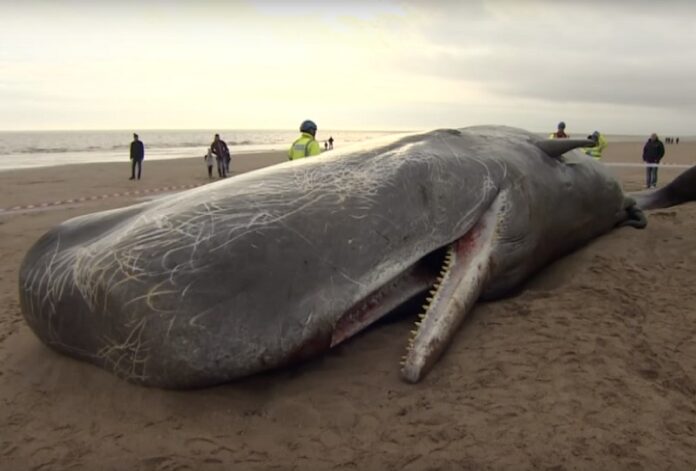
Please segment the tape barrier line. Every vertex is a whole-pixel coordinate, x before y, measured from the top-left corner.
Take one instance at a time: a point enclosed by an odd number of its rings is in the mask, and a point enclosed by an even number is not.
[[[0,214],[7,212],[15,212],[25,210],[31,210],[39,208],[46,208],[89,201],[93,201],[99,199],[106,199],[116,197],[146,194],[157,193],[168,191],[189,189],[204,185],[202,184],[187,184],[189,185],[169,186],[152,189],[148,188],[141,190],[126,191],[122,193],[118,192],[110,194],[94,195],[87,197],[86,196],[57,201],[15,206],[7,208],[0,208]],[[673,168],[678,169],[689,168],[693,166],[688,164],[661,164],[659,165],[640,163],[602,162],[604,165],[614,167],[638,167],[657,166],[660,168]]]
[[[677,169],[690,168],[695,165],[683,164],[657,164],[635,163],[609,162],[602,162],[605,166],[618,167],[655,167],[668,169],[671,168]]]
[[[151,189],[136,190],[106,194],[87,196],[74,197],[69,199],[13,206],[8,208],[0,208],[0,214],[10,212],[16,212],[26,210],[42,209],[73,204],[124,196],[135,196],[139,195],[160,193],[170,191],[191,189],[205,184],[186,184],[188,185],[169,186]]]

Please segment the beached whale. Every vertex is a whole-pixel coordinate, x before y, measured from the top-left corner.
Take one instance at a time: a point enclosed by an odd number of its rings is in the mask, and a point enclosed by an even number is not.
[[[98,365],[136,383],[169,388],[199,387],[216,384],[311,357],[340,343],[404,303],[422,296],[425,305],[402,363],[402,377],[417,382],[437,360],[467,313],[479,298],[493,299],[508,295],[544,265],[624,222],[642,225],[640,212],[602,165],[572,149],[588,145],[588,141],[544,140],[524,130],[490,126],[438,131],[389,138],[313,158],[273,166],[202,187],[133,206],[74,218],[50,230],[30,249],[21,266],[19,284],[22,313],[37,336],[54,349]]]

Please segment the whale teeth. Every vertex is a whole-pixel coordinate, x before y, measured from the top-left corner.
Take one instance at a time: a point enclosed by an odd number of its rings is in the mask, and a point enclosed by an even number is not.
[[[419,313],[419,317],[421,320],[425,319],[426,315],[426,313],[421,313],[420,315]]]
[[[428,303],[432,303],[433,299],[433,297],[427,297],[426,300]]]
[[[416,321],[415,324],[417,327],[420,327],[422,323],[420,321]]]

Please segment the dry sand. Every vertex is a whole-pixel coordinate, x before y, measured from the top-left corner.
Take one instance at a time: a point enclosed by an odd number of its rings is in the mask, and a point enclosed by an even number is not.
[[[600,238],[542,271],[519,295],[502,301],[478,305],[439,364],[420,385],[408,385],[399,380],[398,367],[412,318],[378,325],[319,359],[291,369],[261,375],[220,387],[183,393],[132,386],[98,368],[55,353],[40,343],[23,322],[17,298],[17,272],[24,253],[45,230],[69,217],[133,203],[142,196],[129,195],[39,210],[0,213],[0,470],[43,469],[193,470],[202,469],[349,469],[372,470],[449,469],[567,469],[694,470],[696,460],[696,204],[651,212],[647,230],[622,228]],[[202,159],[146,162],[142,182],[128,182],[128,163],[83,165],[0,173],[1,208],[153,188],[208,182]],[[639,162],[642,143],[611,144],[604,157],[608,161]],[[696,164],[696,143],[668,146],[667,162]],[[232,165],[237,172],[284,160],[277,154],[236,157]],[[627,191],[641,188],[644,172],[639,169],[615,169]],[[661,184],[676,176],[677,170],[661,170]]]

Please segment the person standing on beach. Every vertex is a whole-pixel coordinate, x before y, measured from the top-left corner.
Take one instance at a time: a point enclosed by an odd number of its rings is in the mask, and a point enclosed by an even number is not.
[[[589,148],[585,148],[584,152],[587,155],[594,158],[596,160],[601,160],[603,150],[607,147],[608,143],[602,134],[598,131],[595,131],[586,138],[595,142],[594,146]]]
[[[229,151],[226,143],[220,138],[219,134],[215,134],[213,142],[210,147],[212,152],[216,156],[218,176],[221,178],[226,178],[228,175],[229,162],[230,158]]]
[[[559,122],[557,127],[557,131],[553,133],[549,136],[549,139],[568,138],[570,137],[565,132],[565,130],[566,124],[562,121],[560,122]]]
[[[665,153],[665,149],[663,144],[659,139],[656,133],[652,133],[643,150],[643,160],[646,164],[646,188],[655,188],[657,183],[658,171],[658,166]]]
[[[329,150],[333,150],[333,146],[334,140],[332,136],[330,136],[330,138],[328,140],[329,146]]]
[[[211,148],[209,147],[205,156],[203,157],[206,163],[208,171],[209,179],[212,179],[213,166],[214,162],[215,159]]]
[[[133,133],[133,141],[130,146],[130,157],[132,164],[132,172],[130,180],[136,179],[136,166],[137,168],[137,178],[139,181],[141,177],[142,167],[142,163],[144,159],[144,145],[139,139],[138,134]]]
[[[301,136],[293,142],[288,152],[289,161],[317,155],[321,154],[321,149],[319,144],[315,138],[317,130],[317,126],[312,120],[304,120],[300,127]]]
[[[231,154],[226,144],[225,145],[225,165],[226,175],[230,175]]]

